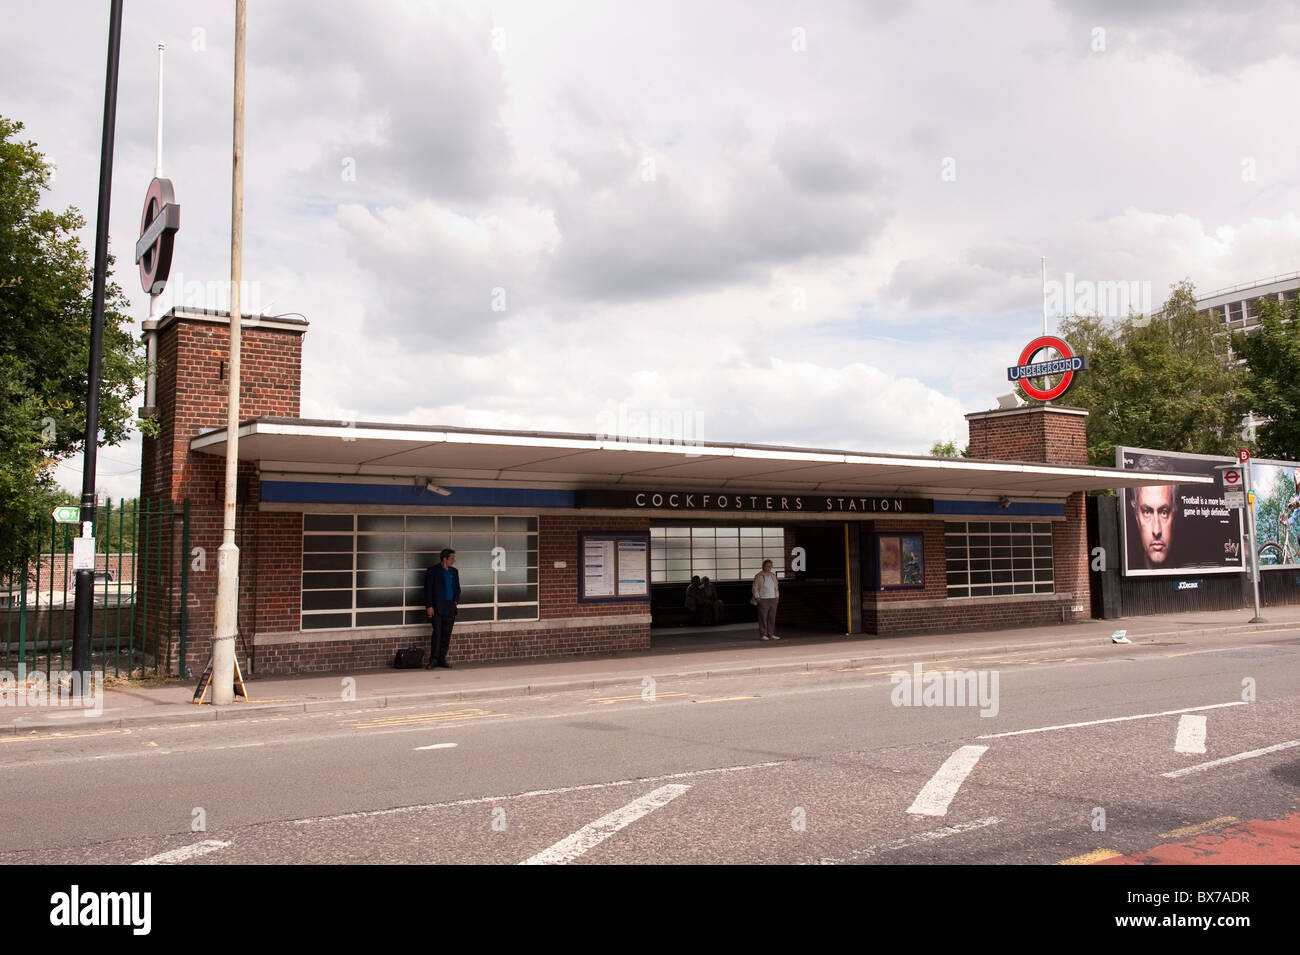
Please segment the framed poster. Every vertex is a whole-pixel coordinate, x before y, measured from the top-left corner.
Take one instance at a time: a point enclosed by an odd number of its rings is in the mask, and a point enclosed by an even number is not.
[[[875,580],[875,589],[924,589],[924,562],[923,535],[915,534],[874,534]]]
[[[1228,507],[1215,466],[1235,463],[1234,458],[1169,452],[1138,448],[1116,447],[1117,467],[1123,470],[1175,475],[1179,473],[1216,477],[1214,485],[1172,483],[1120,490],[1124,573],[1129,576],[1183,575],[1189,573],[1240,573],[1244,571],[1242,510]]]
[[[579,533],[579,560],[580,566],[578,599],[580,603],[595,601],[643,600],[649,597],[649,560],[650,544],[648,532],[600,532],[594,531]]]

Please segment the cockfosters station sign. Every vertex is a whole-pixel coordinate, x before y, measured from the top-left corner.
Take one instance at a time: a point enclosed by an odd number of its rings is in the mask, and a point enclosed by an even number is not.
[[[578,507],[644,510],[780,512],[793,513],[933,513],[933,500],[904,497],[785,494],[745,492],[709,492],[647,489],[620,491],[590,490],[577,492]]]

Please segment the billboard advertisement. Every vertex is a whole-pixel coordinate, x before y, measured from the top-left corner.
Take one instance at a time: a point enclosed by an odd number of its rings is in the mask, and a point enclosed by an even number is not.
[[[1140,576],[1242,572],[1245,568],[1241,510],[1226,506],[1215,466],[1234,463],[1234,458],[1117,447],[1117,467],[1123,470],[1162,473],[1202,474],[1216,478],[1215,484],[1180,485],[1175,483],[1120,490],[1125,575]]]
[[[1300,520],[1296,520],[1300,513],[1300,467],[1299,463],[1264,460],[1251,460],[1250,465],[1252,486],[1256,495],[1256,536],[1261,568],[1275,567],[1300,568]]]

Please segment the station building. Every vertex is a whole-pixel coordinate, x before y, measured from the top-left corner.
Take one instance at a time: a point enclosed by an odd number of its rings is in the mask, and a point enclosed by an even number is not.
[[[654,443],[591,435],[299,418],[304,319],[246,317],[242,327],[240,457],[237,542],[241,552],[238,656],[247,673],[275,675],[388,666],[399,648],[429,643],[422,577],[443,546],[456,549],[463,590],[450,659],[476,662],[643,650],[684,617],[684,590],[693,574],[714,579],[730,622],[754,620],[749,583],[767,558],[781,576],[778,632],[886,635],[1066,623],[1091,615],[1085,491],[1163,483],[1172,479],[1088,465],[1083,409],[1031,406],[968,414],[970,459],[735,443]],[[230,328],[226,312],[177,308],[144,326],[158,369],[146,399],[160,434],[144,440],[141,499],[189,503],[186,546],[169,541],[157,559],[188,562],[188,663],[198,672],[210,652],[223,507]],[[176,609],[158,602],[155,624],[173,625]],[[1183,483],[1210,483],[1203,475],[1175,475]]]

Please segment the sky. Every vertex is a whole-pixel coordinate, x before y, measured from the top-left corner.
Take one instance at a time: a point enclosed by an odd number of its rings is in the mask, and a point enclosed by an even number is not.
[[[994,408],[1023,346],[1043,330],[1041,256],[1047,264],[1050,331],[1064,311],[1114,316],[1159,307],[1171,284],[1187,278],[1202,292],[1300,269],[1300,127],[1290,120],[1290,91],[1300,87],[1300,22],[1296,3],[1081,0],[1074,2],[697,2],[326,3],[254,0],[248,5],[243,310],[305,315],[303,417],[604,434],[681,421],[685,439],[921,453],[938,440],[967,441],[963,413]],[[138,323],[149,311],[131,255],[154,162],[158,41],[166,43],[163,169],[183,210],[165,305],[228,306],[234,2],[128,2],[124,18],[111,214],[111,244]],[[57,170],[46,204],[87,214],[86,247],[93,250],[108,14],[107,2],[11,2],[0,44],[0,115],[19,120]],[[114,498],[138,493],[140,441],[100,450],[98,488]],[[60,466],[60,483],[79,491],[81,460]]]

